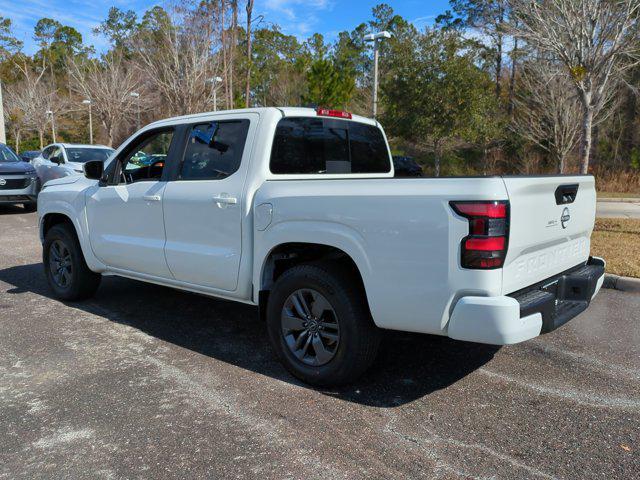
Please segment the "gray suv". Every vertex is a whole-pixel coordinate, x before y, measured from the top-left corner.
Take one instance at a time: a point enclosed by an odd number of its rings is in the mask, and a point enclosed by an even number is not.
[[[3,144],[0,144],[0,204],[23,204],[26,210],[35,212],[37,204],[37,177],[35,169],[30,163],[22,161],[10,148]]]
[[[113,149],[99,145],[90,145],[58,143],[45,147],[41,153],[35,158],[31,162],[38,174],[40,187],[51,180],[72,175],[82,174],[84,163],[95,160],[106,161],[113,152]]]

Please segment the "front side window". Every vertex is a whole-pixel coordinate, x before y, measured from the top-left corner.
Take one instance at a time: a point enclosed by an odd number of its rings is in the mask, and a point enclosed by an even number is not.
[[[227,178],[238,170],[240,166],[245,146],[250,120],[231,120],[195,125],[191,130],[178,176],[178,180],[217,180]]]
[[[371,125],[335,119],[306,117],[281,119],[276,128],[270,163],[271,172],[275,174],[333,174],[356,173],[388,173],[390,169],[390,160],[385,140],[380,129]]]
[[[59,164],[64,163],[64,158],[63,153],[61,148],[56,146],[50,151],[48,159],[53,162]]]
[[[173,138],[173,129],[143,134],[142,138],[135,140],[131,146],[127,147],[125,156],[121,162],[115,162],[120,170],[120,183],[132,183],[140,181],[158,180],[162,177],[162,173],[167,159]]]

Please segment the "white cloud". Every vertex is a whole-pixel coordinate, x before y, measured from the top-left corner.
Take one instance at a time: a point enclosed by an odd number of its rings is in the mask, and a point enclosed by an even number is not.
[[[33,29],[38,20],[42,18],[51,18],[65,25],[73,27],[82,34],[84,43],[89,46],[93,46],[98,52],[104,51],[108,46],[107,40],[103,37],[93,33],[93,29],[99,25],[106,17],[109,8],[115,4],[122,4],[123,9],[145,10],[151,3],[145,0],[131,0],[127,2],[108,0],[30,0],[20,3],[13,0],[0,0],[0,11],[2,15],[12,20],[14,32],[17,38],[24,42],[26,53],[31,54],[38,50],[33,38]]]
[[[268,21],[279,25],[285,33],[294,35],[300,38],[305,38],[312,33],[315,27],[319,22],[318,12],[329,11],[333,8],[334,4],[333,0],[264,0],[256,4],[256,12],[263,13]]]

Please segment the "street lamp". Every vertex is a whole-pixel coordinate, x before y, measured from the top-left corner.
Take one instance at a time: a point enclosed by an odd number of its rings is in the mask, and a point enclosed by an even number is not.
[[[379,44],[381,40],[391,38],[391,33],[387,31],[383,31],[381,32],[369,34],[364,36],[365,41],[374,43],[374,76],[373,99],[373,118],[376,118],[377,114],[378,92],[378,66],[379,48]]]
[[[218,76],[214,76],[216,77],[209,78],[205,80],[205,83],[210,83],[212,84],[214,103],[214,111],[217,111],[217,90],[216,83],[220,83],[224,80],[220,77]]]
[[[140,116],[140,94],[137,92],[132,92],[131,91],[130,96],[136,99],[137,107],[137,130],[141,129]]]
[[[52,138],[52,142],[55,143],[56,143],[56,134],[55,130],[54,113],[52,110],[45,111],[46,115],[51,116],[51,122]]]
[[[93,138],[92,117],[92,106],[91,108],[92,103],[90,99],[86,99],[82,101],[82,104],[88,105],[89,119],[89,144],[93,145]]]

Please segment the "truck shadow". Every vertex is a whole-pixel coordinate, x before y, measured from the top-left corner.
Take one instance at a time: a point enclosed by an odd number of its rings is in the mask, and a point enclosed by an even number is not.
[[[7,215],[25,214],[27,213],[24,208],[20,205],[8,204],[0,204],[0,216]]]
[[[288,374],[276,359],[269,346],[265,324],[259,318],[257,308],[233,302],[213,299],[172,289],[121,278],[105,277],[95,297],[87,301],[67,305],[137,329],[153,337],[260,374],[297,385],[305,385]],[[326,395],[369,406],[392,407],[408,403],[453,384],[490,361],[500,347],[452,341],[448,338],[386,331],[378,359],[367,374],[353,385],[322,391]],[[51,297],[40,263],[0,269],[0,280],[13,286],[7,293],[18,294],[30,291],[46,297]]]

